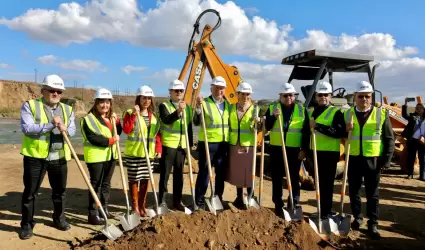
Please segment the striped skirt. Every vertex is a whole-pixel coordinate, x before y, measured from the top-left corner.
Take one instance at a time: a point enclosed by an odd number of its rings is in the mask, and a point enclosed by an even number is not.
[[[147,163],[145,158],[135,157],[131,157],[125,156],[124,158],[123,156],[124,165],[127,169],[128,180],[131,182],[142,180],[150,180],[149,175]],[[157,162],[152,159],[150,159],[152,174],[154,170],[155,169],[153,169],[157,163]]]

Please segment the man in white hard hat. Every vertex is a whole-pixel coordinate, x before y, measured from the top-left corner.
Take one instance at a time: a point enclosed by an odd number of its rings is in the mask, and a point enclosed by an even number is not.
[[[230,104],[225,98],[226,81],[222,76],[216,76],[211,83],[211,94],[208,98],[197,97],[197,106],[193,121],[194,125],[200,125],[201,121],[201,111],[199,105],[203,105],[204,117],[206,125],[206,131],[208,142],[208,147],[212,166],[215,168],[215,192],[221,201],[224,189],[225,174],[228,162],[228,151],[229,147],[228,143],[229,139],[229,124]],[[199,153],[199,162],[198,160],[199,171],[196,182],[195,193],[196,202],[198,207],[205,208],[204,198],[209,182],[209,177],[207,161],[206,157],[204,131],[202,126],[199,133],[198,151]]]
[[[368,229],[369,236],[374,239],[380,239],[380,235],[377,229],[378,221],[379,190],[380,174],[381,167],[389,167],[394,150],[394,141],[392,127],[386,109],[372,105],[372,95],[374,91],[370,83],[365,81],[362,81],[356,84],[355,97],[355,106],[347,110],[344,115],[347,131],[352,131],[350,143],[350,154],[348,170],[349,196],[354,220],[351,225],[353,230],[358,230],[363,222],[363,218],[361,206],[360,191],[363,179],[364,177],[367,203]]]
[[[160,161],[159,201],[164,204],[166,199],[165,197],[168,192],[168,181],[172,168],[173,170],[173,206],[176,210],[183,211],[185,207],[181,201],[183,186],[183,171],[187,148],[184,127],[184,123],[186,123],[189,140],[189,151],[193,143],[192,120],[192,108],[184,102],[184,95],[185,87],[182,81],[176,79],[169,83],[169,91],[170,99],[164,102],[159,105],[159,110],[161,122],[161,132],[162,154]],[[185,112],[186,121],[183,120],[183,112]]]
[[[289,83],[284,83],[279,90],[279,101],[271,103],[266,113],[266,128],[270,133],[270,167],[272,171],[272,199],[275,205],[275,212],[277,216],[283,216],[283,211],[284,203],[282,197],[282,183],[285,172],[283,157],[281,137],[278,118],[281,116],[288,162],[292,188],[292,192],[294,200],[294,206],[299,206],[300,197],[299,173],[301,162],[305,157],[305,150],[300,150],[303,148],[308,148],[309,143],[308,132],[309,134],[308,121],[308,115],[306,110],[303,106],[296,103],[295,98],[296,91],[293,85]]]
[[[332,215],[332,203],[334,183],[337,167],[340,157],[340,148],[341,138],[346,138],[347,136],[346,127],[343,114],[340,109],[331,104],[333,90],[330,83],[324,81],[317,84],[314,94],[316,105],[313,109],[309,111],[310,128],[315,130],[318,169],[320,195],[321,219],[326,219]],[[312,155],[313,145],[311,141],[309,150]],[[310,132],[305,136],[311,136]]]
[[[65,195],[67,180],[67,163],[71,158],[71,153],[69,147],[64,141],[62,134],[63,131],[69,136],[74,136],[75,132],[74,113],[71,106],[60,102],[62,93],[65,89],[63,80],[58,75],[48,75],[43,80],[41,89],[42,97],[37,99],[33,99],[26,102],[22,105],[21,114],[21,129],[24,134],[21,153],[24,157],[24,189],[22,197],[22,211],[21,230],[19,236],[22,239],[28,239],[32,237],[35,224],[34,215],[36,197],[41,184],[46,172],[48,173],[49,180],[52,190],[52,198],[54,207],[53,216],[54,225],[57,229],[65,231],[70,230],[70,225],[66,222],[65,213]]]

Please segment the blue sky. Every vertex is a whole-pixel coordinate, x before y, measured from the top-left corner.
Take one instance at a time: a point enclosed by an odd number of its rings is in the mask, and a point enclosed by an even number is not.
[[[128,39],[120,37],[119,30],[113,31],[106,37],[118,40],[112,42],[98,36],[88,42],[74,43],[64,46],[48,39],[31,38],[28,34],[35,34],[43,29],[36,23],[44,18],[27,19],[25,24],[11,25],[7,21],[25,14],[29,9],[58,10],[60,3],[70,3],[70,1],[56,0],[16,1],[0,1],[0,29],[0,45],[2,49],[0,56],[0,79],[27,80],[34,80],[34,68],[38,71],[38,82],[44,74],[53,73],[65,75],[67,87],[72,87],[77,80],[79,86],[101,86],[114,90],[119,86],[121,91],[129,90],[133,91],[142,84],[151,85],[158,94],[166,94],[165,86],[181,68],[185,59],[187,45],[195,18],[199,15],[200,11],[184,18],[173,28],[181,11],[177,8],[173,12],[175,16],[169,23],[163,18],[164,25],[156,28],[164,30],[159,36],[164,35],[168,30],[175,35],[166,39],[177,41],[174,49],[165,49],[162,44],[155,48],[155,42],[143,42],[137,45],[130,44]],[[425,57],[424,48],[425,33],[423,29],[425,1],[415,0],[405,2],[399,1],[367,0],[349,1],[264,1],[245,0],[232,2],[239,8],[245,10],[244,14],[237,13],[239,17],[247,17],[251,23],[256,15],[268,22],[273,21],[279,26],[290,24],[292,28],[285,40],[290,42],[308,38],[307,30],[322,31],[328,35],[337,37],[346,34],[357,39],[363,35],[379,33],[390,35],[388,40],[363,38],[364,45],[357,45],[362,52],[367,47],[371,53],[378,53],[378,59],[393,63],[386,69],[389,71],[404,59],[418,57],[421,61]],[[255,53],[250,51],[250,47],[241,48],[233,44],[226,44],[227,38],[217,35],[217,44],[223,44],[223,52],[219,54],[226,63],[236,62],[241,63],[241,74],[252,82],[262,81],[267,65],[280,66],[277,59],[291,53],[291,49],[275,51],[274,56],[261,58],[255,54],[263,54],[263,47],[259,46]],[[66,63],[73,60],[90,60],[101,63],[94,71],[66,67]],[[150,10],[163,11],[155,1],[137,1],[138,10],[145,14]],[[80,31],[72,25],[72,21],[61,21],[61,32],[69,32],[71,38]],[[415,47],[415,53],[402,53],[398,56],[386,56],[387,50],[402,49],[406,47]],[[226,26],[231,22],[237,23],[241,18],[223,18],[221,29],[238,29],[236,25]],[[56,59],[55,63],[43,64],[37,58],[53,54]],[[127,65],[147,68],[127,74],[120,69]],[[269,84],[286,81],[287,68],[283,74],[271,80]],[[230,8],[227,1],[211,1],[220,8]],[[144,28],[144,33],[157,34],[157,29]],[[259,66],[263,72],[255,75],[250,69]],[[93,1],[76,0],[82,7]],[[410,71],[413,64],[403,65],[406,69],[400,75]],[[206,4],[199,1],[190,0],[192,6]],[[258,35],[246,38],[254,41],[262,33],[258,30]],[[54,32],[54,27],[50,26],[47,32]],[[395,45],[389,45],[392,38],[396,41]],[[170,75],[165,74],[165,69],[169,69]],[[96,22],[92,15],[90,19],[92,23]],[[310,42],[304,46],[316,46]],[[115,0],[99,1],[113,3]],[[131,3],[135,0],[121,0]],[[264,33],[274,31],[265,29]],[[264,54],[273,54],[265,50]],[[104,33],[110,32],[105,28]],[[262,96],[268,95],[265,91]],[[417,74],[423,69],[419,68]]]

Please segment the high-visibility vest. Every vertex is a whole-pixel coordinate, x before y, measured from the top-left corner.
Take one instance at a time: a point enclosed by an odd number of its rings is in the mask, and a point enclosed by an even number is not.
[[[91,131],[97,135],[102,136],[106,138],[112,138],[112,133],[107,126],[103,125],[92,113],[90,113],[80,121],[83,140],[84,154],[84,159],[86,163],[93,163],[109,161],[113,156],[113,159],[118,159],[118,153],[117,148],[115,143],[111,146],[104,147],[96,146],[90,143],[87,137],[83,128],[83,123],[85,122],[87,126]]]
[[[221,114],[217,106],[212,97],[208,97],[203,99],[203,107],[206,127],[206,131],[208,142],[228,142],[229,132],[229,118],[230,108],[229,110],[230,105],[227,100],[224,100],[224,107],[223,114]],[[204,136],[204,130],[202,126],[201,126],[199,134],[199,141],[205,141]]]
[[[184,130],[184,126],[185,120],[184,122],[183,117],[175,121],[171,124],[166,124],[163,122],[161,122],[161,141],[164,146],[171,148],[178,148],[180,144],[182,149],[186,148],[186,138]],[[190,106],[186,105],[185,113],[186,117],[186,128],[190,122],[192,118],[192,110]],[[177,110],[174,105],[174,104],[169,101],[163,103],[169,113],[170,114]]]
[[[316,139],[316,150],[319,151],[328,151],[339,152],[340,150],[340,139],[334,138],[323,134],[317,131],[315,131]],[[315,120],[316,124],[321,124],[327,126],[331,126],[333,121],[333,119],[336,113],[339,109],[337,107],[333,106],[328,106]],[[313,149],[312,138],[310,138],[310,149]],[[309,115],[310,120],[311,119],[313,111],[309,111],[308,113]]]
[[[50,144],[50,131],[43,134],[28,135],[24,135],[22,144],[21,153],[22,155],[35,158],[44,159],[48,157]],[[34,124],[47,124],[52,122],[48,117],[44,109],[42,98],[37,99],[33,99],[28,101],[31,112],[34,119]],[[62,109],[63,115],[63,121],[66,127],[68,126],[68,122],[72,113],[72,107],[64,103],[60,102],[58,106]],[[71,152],[65,140],[63,149],[65,154],[65,160],[68,161],[71,159]]]
[[[230,131],[229,144],[233,145],[237,145],[238,140],[241,146],[252,146],[255,144],[254,139],[255,141],[254,130],[250,128],[254,125],[253,121],[253,117],[255,116],[256,109],[257,107],[254,108],[254,105],[251,105],[240,120],[238,119],[237,104],[232,104],[230,110]]]
[[[302,105],[295,104],[289,125],[288,131],[286,135],[285,144],[288,147],[301,147],[302,132],[301,132],[305,118],[304,111],[305,113],[305,109]],[[280,121],[276,120],[273,127],[270,132],[270,145],[278,146],[282,146],[281,135],[280,133],[279,122]],[[273,111],[277,108],[280,108],[282,113],[281,112],[282,122],[282,126],[284,126],[284,117],[282,108],[280,103],[274,103],[270,104],[269,108],[270,112],[270,115],[273,115]]]
[[[350,145],[350,150],[349,154],[355,156],[360,155],[360,142],[361,140],[362,151],[362,155],[366,157],[374,157],[381,156],[383,151],[383,145],[381,140],[382,132],[382,127],[386,118],[386,110],[380,107],[370,107],[372,108],[371,112],[362,129],[360,128],[359,123],[357,117],[355,113],[355,107],[352,107],[344,112],[345,121],[348,125],[351,114],[353,114],[353,129],[351,134]]]
[[[139,128],[137,118],[133,127],[133,128],[128,137],[125,143],[125,147],[124,154],[127,156],[138,157],[145,158],[145,153],[143,145],[141,133],[139,132]],[[154,114],[152,114],[151,118],[149,132],[146,123],[143,117],[140,117],[141,125],[145,139],[147,143],[148,154],[149,158],[155,158],[155,148],[156,142],[155,138],[160,128],[160,124]],[[132,109],[128,109],[124,114],[132,115]]]

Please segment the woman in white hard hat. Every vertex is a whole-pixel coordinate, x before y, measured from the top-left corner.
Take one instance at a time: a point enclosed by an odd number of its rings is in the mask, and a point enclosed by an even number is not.
[[[154,158],[160,158],[162,150],[159,132],[160,126],[160,122],[158,117],[155,113],[154,92],[149,86],[144,85],[137,90],[135,104],[133,108],[125,111],[123,121],[124,119],[123,132],[129,136],[125,143],[125,165],[127,168],[127,172],[129,183],[130,193],[132,197],[132,210],[142,217],[146,217],[146,199],[149,181],[149,175],[145,152],[142,142],[142,136],[139,130],[139,124],[136,116],[140,114],[140,129],[142,129],[145,139],[148,143],[147,147],[149,156],[151,163],[151,171],[153,171]],[[138,190],[139,181],[140,185]]]
[[[238,87],[236,92],[238,100],[237,104],[232,104],[230,108],[229,121],[230,128],[229,141],[230,146],[229,153],[229,163],[226,176],[226,181],[231,184],[237,186],[237,197],[233,203],[234,206],[240,209],[244,209],[243,188],[247,187],[247,194],[250,194],[252,190],[252,163],[255,144],[254,130],[253,129],[258,117],[256,117],[258,106],[254,105],[250,97],[252,93],[252,88],[249,83],[243,82]]]
[[[84,159],[88,167],[90,177],[90,181],[101,202],[107,216],[110,217],[107,206],[110,198],[111,181],[118,156],[117,148],[114,142],[119,141],[119,136],[122,131],[121,125],[116,115],[113,111],[113,98],[111,93],[108,89],[101,88],[96,91],[94,98],[95,101],[88,113],[81,121],[81,128],[84,146]],[[93,198],[89,192],[89,204],[88,208],[89,212],[88,218],[88,222],[93,225],[100,225],[104,224],[104,218],[100,218],[98,209]],[[114,135],[112,120],[116,120],[117,135]]]
[[[315,130],[317,156],[318,174],[319,180],[321,215],[321,219],[325,219],[332,215],[332,202],[335,176],[336,174],[337,164],[340,158],[340,148],[341,138],[345,138],[347,136],[343,114],[340,109],[331,104],[333,90],[331,84],[327,82],[319,82],[316,87],[314,94],[316,105],[313,110],[309,111],[310,128]],[[313,145],[310,141],[310,153],[313,149]]]

